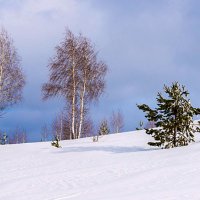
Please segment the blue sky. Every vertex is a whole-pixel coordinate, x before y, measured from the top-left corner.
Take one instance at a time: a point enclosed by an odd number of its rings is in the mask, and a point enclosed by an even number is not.
[[[15,45],[22,60],[22,67],[26,76],[27,83],[24,90],[24,99],[22,103],[6,110],[6,113],[0,121],[1,128],[5,130],[10,130],[18,126],[26,128],[30,139],[35,140],[39,139],[41,126],[45,123],[50,125],[52,121],[64,105],[61,97],[44,102],[41,99],[41,85],[48,80],[48,72],[47,65],[50,58],[55,54],[54,47],[61,42],[65,32],[66,27],[70,28],[74,33],[81,33],[91,39],[99,53],[99,58],[105,61],[109,67],[109,71],[106,78],[107,86],[105,93],[97,105],[93,106],[91,113],[92,118],[97,122],[103,118],[110,118],[112,111],[120,109],[123,112],[125,120],[125,130],[134,130],[137,126],[140,120],[144,120],[144,114],[136,108],[136,103],[146,103],[154,107],[157,92],[162,90],[164,84],[170,84],[174,81],[178,81],[186,86],[190,93],[191,101],[195,107],[200,107],[200,90],[199,86],[200,58],[200,16],[199,12],[200,6],[200,1],[196,0],[167,0],[163,1],[157,0],[127,0],[121,1],[107,0],[61,0],[57,1],[51,0],[0,0],[0,25],[4,27],[9,33],[13,39]]]

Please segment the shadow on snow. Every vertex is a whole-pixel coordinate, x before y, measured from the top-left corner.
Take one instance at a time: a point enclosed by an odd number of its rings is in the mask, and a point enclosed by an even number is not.
[[[120,153],[128,153],[139,152],[148,151],[159,150],[159,148],[145,148],[137,146],[130,147],[116,146],[102,146],[96,147],[98,146],[92,147],[84,147],[82,146],[70,147],[65,146],[61,149],[62,150],[56,153],[64,153],[81,152],[85,152],[96,151],[103,152]]]

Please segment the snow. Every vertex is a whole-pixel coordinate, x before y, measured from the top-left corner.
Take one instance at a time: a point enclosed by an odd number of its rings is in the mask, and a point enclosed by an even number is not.
[[[114,134],[101,137],[98,142],[92,142],[92,138],[88,138],[70,141],[61,141],[62,148],[58,149],[50,145],[50,142],[0,146],[0,199],[5,200],[103,200],[183,200],[200,200],[199,188],[200,184],[200,142],[193,143],[186,147],[163,150],[163,149],[148,147],[147,142],[152,139],[142,131],[135,131],[126,133]]]

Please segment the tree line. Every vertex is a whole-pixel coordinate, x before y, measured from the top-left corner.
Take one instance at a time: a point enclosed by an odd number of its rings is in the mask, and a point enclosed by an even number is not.
[[[60,137],[60,139],[76,139],[92,135],[93,127],[93,123],[89,113],[91,104],[98,101],[100,96],[102,95],[105,89],[105,78],[108,68],[106,64],[98,58],[98,54],[90,40],[81,34],[77,35],[73,34],[70,30],[66,30],[65,36],[60,44],[55,47],[55,55],[50,60],[48,67],[50,75],[47,83],[43,84],[42,88],[43,100],[47,100],[53,97],[61,96],[65,102],[65,106],[59,116],[52,122],[52,132]],[[25,85],[25,76],[21,67],[20,58],[13,44],[13,40],[3,27],[0,32],[0,115],[3,115],[6,108],[15,104],[22,100],[22,91]],[[122,118],[121,114],[113,113],[112,126],[116,126],[116,133],[122,128]],[[49,132],[45,124],[41,131],[41,139],[44,140],[48,139]]]
[[[95,126],[94,122],[92,120],[88,123],[87,124],[87,132],[81,137],[89,137],[99,135],[107,135],[109,134],[122,132],[124,127],[124,118],[122,113],[119,109],[118,111],[113,111],[110,116],[109,119],[104,118]],[[53,122],[50,127],[45,124],[41,127],[41,141],[48,141],[51,137],[56,138],[54,137],[58,137],[59,140],[69,140],[70,136],[68,130],[68,123],[66,114],[62,111],[61,113],[57,115],[53,121]]]
[[[55,119],[52,125],[53,131],[57,139],[77,139],[84,137],[91,136],[93,131],[93,123],[89,113],[91,104],[98,101],[105,89],[105,78],[108,68],[104,61],[98,59],[98,54],[90,40],[81,34],[77,35],[73,34],[70,30],[66,30],[65,36],[62,42],[55,47],[55,54],[50,60],[48,67],[50,74],[48,81],[42,87],[43,100],[47,100],[51,98],[61,96],[65,101],[65,105],[60,116]],[[187,145],[194,140],[194,132],[200,132],[199,123],[197,126],[193,124],[193,117],[200,114],[200,108],[194,108],[188,98],[189,92],[177,82],[173,82],[171,86],[164,85],[165,97],[159,92],[157,96],[157,108],[152,109],[146,104],[136,105],[139,109],[146,113],[145,116],[149,122],[149,126],[145,129],[147,134],[152,135],[154,141],[147,144],[158,147],[169,148]],[[15,104],[22,100],[22,91],[25,84],[25,76],[21,68],[20,58],[13,44],[13,40],[9,36],[5,29],[2,28],[0,32],[0,116],[2,116],[6,108]],[[116,133],[122,130],[124,123],[122,114],[119,112],[113,112],[111,119],[111,125]],[[107,120],[103,120],[99,126],[98,135],[107,135],[110,131]],[[16,131],[15,138],[16,143],[26,141],[26,136],[25,131]],[[47,128],[45,125],[42,129],[42,141],[48,138]],[[7,140],[7,136],[1,133],[0,138],[3,143]],[[140,128],[144,125],[140,122]]]

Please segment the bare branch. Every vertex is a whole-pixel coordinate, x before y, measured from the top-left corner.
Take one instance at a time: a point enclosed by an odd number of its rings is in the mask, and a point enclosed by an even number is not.
[[[7,107],[17,103],[21,101],[22,99],[22,90],[25,84],[25,79],[20,66],[20,59],[14,46],[13,43],[12,39],[8,36],[7,32],[2,28],[0,31],[0,111],[2,111]]]
[[[70,128],[70,139],[81,138],[85,129],[89,107],[90,103],[99,99],[100,95],[104,92],[105,86],[105,80],[104,80],[107,70],[106,64],[102,61],[98,61],[97,57],[97,53],[94,48],[89,39],[80,35],[76,36],[69,30],[67,30],[66,35],[64,39],[56,49],[56,54],[51,60],[48,66],[50,71],[50,75],[48,83],[44,84],[42,88],[43,95],[43,99],[47,100],[46,99],[57,96],[63,96],[66,101],[67,115],[67,121],[71,123]]]

